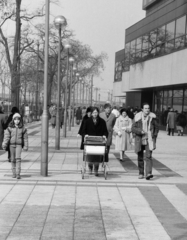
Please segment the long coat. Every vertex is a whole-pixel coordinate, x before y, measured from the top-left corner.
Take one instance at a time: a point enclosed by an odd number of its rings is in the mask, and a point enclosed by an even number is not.
[[[174,112],[169,112],[167,118],[168,129],[169,128],[174,129],[176,125],[176,113]]]
[[[130,135],[132,123],[132,120],[127,116],[128,117],[119,116],[116,121],[116,122],[114,126],[114,130],[116,134],[115,145],[115,150],[122,151],[130,150],[131,149],[130,142]],[[120,136],[117,134],[119,133],[123,134]],[[125,128],[127,129],[124,129]]]
[[[7,127],[7,122],[8,116],[6,114],[2,113],[0,113],[0,150],[2,150],[2,144],[4,137],[4,131]]]
[[[108,118],[107,117],[105,112],[101,112],[103,113],[100,113],[100,117],[104,120],[105,120],[108,132],[107,145],[108,146],[112,145],[112,144],[113,128],[115,124],[116,120],[116,118],[114,114],[112,113],[110,114]]]
[[[84,137],[83,128],[85,123],[88,119],[89,118],[87,114],[83,117],[83,119],[81,123],[80,130],[79,128],[78,134],[82,136],[82,139],[80,149],[83,150],[84,148]]]
[[[141,116],[142,112],[136,114],[134,124],[133,122],[132,129],[132,133],[136,134],[135,135],[135,152],[137,153],[141,151],[142,145],[142,134],[143,126]],[[148,125],[151,120],[150,128],[151,134],[151,135],[153,142],[154,147],[156,148],[156,139],[159,131],[159,127],[156,119],[156,115],[154,113],[150,113],[149,116]]]

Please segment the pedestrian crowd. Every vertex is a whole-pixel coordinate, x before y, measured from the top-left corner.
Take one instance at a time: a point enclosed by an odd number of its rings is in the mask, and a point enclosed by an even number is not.
[[[119,152],[119,159],[122,163],[125,158],[125,151],[134,149],[138,157],[139,179],[143,179],[145,177],[147,181],[153,178],[152,169],[153,165],[152,160],[152,151],[156,149],[156,140],[159,130],[159,125],[155,114],[150,111],[150,106],[147,102],[143,104],[142,109],[128,107],[126,110],[125,108],[117,109],[115,106],[112,110],[112,106],[108,103],[106,103],[101,111],[96,107],[90,107],[85,111],[85,115],[82,120],[78,133],[82,138],[80,149],[84,150],[84,145],[85,137],[90,136],[103,136],[106,140],[106,148],[105,161],[108,162],[109,160],[109,156],[110,148],[112,144],[113,136],[115,139],[115,150]],[[96,177],[98,173],[99,165],[97,160],[98,158],[97,154],[92,156],[87,156],[88,160],[89,173],[92,174],[93,170]],[[145,163],[145,169],[144,166],[144,161]]]

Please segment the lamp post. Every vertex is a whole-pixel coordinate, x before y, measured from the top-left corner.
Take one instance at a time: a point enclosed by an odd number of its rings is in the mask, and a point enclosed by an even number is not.
[[[93,74],[91,77],[91,107],[93,103]]]
[[[76,78],[74,78],[74,73],[77,69],[77,68],[74,64],[73,69],[73,79],[74,79],[72,92],[73,96],[72,109],[72,127],[74,127],[74,119],[75,115],[74,117],[75,109],[74,110],[75,102],[75,90]]]
[[[81,98],[82,88],[81,90],[82,86],[81,81],[82,81],[82,77],[79,77],[79,88],[80,86],[79,90],[80,92],[79,93],[80,97],[79,95],[80,103],[80,107],[82,105]]]
[[[63,137],[65,137],[66,139],[67,133],[67,98],[68,94],[67,93],[68,87],[69,71],[69,50],[71,47],[71,46],[68,42],[64,45],[65,49],[67,49],[67,74],[66,78],[65,91],[64,107],[64,122]]]
[[[62,28],[65,28],[67,24],[65,17],[61,16],[57,16],[56,18],[55,16],[54,23],[55,27],[58,29],[59,33],[59,40],[58,57],[58,75],[57,92],[57,108],[56,121],[55,138],[55,149],[58,150],[60,149],[60,101],[61,85],[60,81],[61,77],[61,32]]]
[[[37,43],[37,74],[36,85],[36,89],[35,104],[35,119],[36,121],[38,116],[38,112],[39,106],[38,108],[39,100],[39,96],[38,98],[39,92],[39,40]]]
[[[45,59],[44,64],[45,62],[44,71],[44,102],[42,120],[42,126],[41,145],[41,175],[43,176],[47,176],[48,174],[48,131],[48,108],[47,110],[48,98],[47,94],[48,90],[48,63],[49,43],[49,10],[50,2],[51,1],[47,0],[46,1],[45,8],[46,6],[45,13]]]
[[[68,115],[69,123],[68,129],[70,132],[71,128],[71,104],[72,90],[72,85],[73,71],[73,65],[74,59],[75,58],[71,57],[70,56],[69,61],[71,65],[70,67],[71,67],[70,73],[71,71],[70,75],[70,79],[69,90],[69,113]]]

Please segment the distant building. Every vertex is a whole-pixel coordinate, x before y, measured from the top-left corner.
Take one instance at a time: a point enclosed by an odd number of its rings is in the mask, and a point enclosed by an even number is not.
[[[165,124],[165,113],[168,107],[172,107],[179,112],[185,111],[187,115],[187,0],[143,0],[143,8],[146,12],[146,17],[130,27],[126,29],[125,40],[125,49],[116,52],[114,86],[114,97],[126,96],[126,106],[138,106],[140,107],[143,102],[149,102],[153,111],[157,113],[161,124]]]

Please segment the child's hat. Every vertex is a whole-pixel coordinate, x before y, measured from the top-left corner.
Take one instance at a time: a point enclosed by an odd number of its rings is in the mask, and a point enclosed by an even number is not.
[[[15,113],[13,116],[13,119],[17,118],[21,118],[21,115],[19,113]]]

